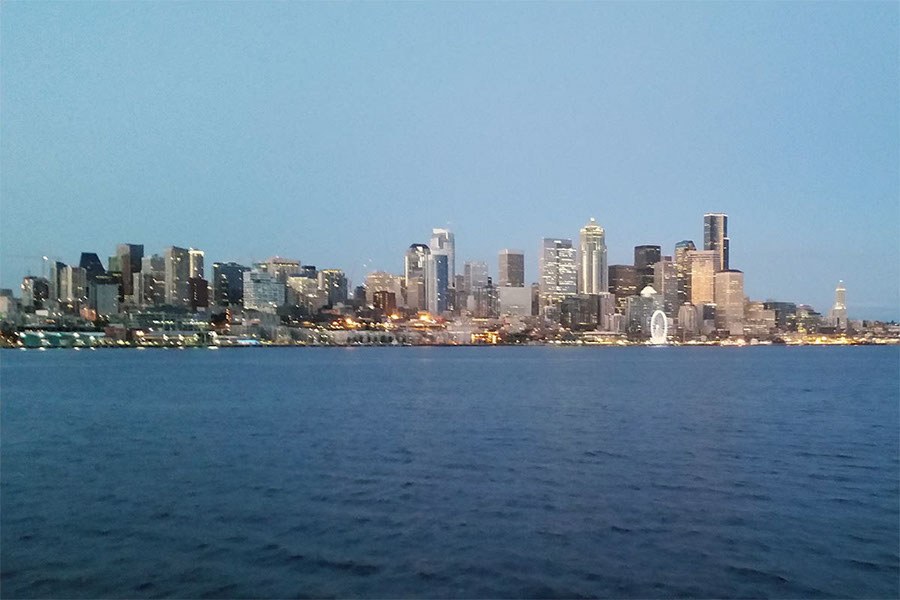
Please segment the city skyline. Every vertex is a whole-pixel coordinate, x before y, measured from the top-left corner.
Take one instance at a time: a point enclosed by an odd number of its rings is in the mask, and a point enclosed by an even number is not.
[[[526,252],[526,282],[536,281],[539,239],[552,236],[575,240],[590,216],[605,230],[609,264],[630,264],[634,245],[660,245],[666,255],[684,238],[704,248],[696,215],[716,211],[729,214],[730,262],[746,273],[745,292],[753,298],[790,298],[827,308],[837,281],[844,280],[854,316],[887,320],[900,318],[898,223],[898,5],[753,4],[701,7],[586,4],[563,9],[550,5],[394,6],[221,5],[211,14],[206,5],[100,4],[84,5],[5,3],[0,132],[3,177],[0,181],[0,286],[15,288],[28,268],[39,275],[43,256],[69,263],[85,250],[106,255],[125,239],[157,250],[172,245],[201,248],[210,260],[248,262],[279,254],[344,269],[356,283],[374,269],[402,273],[402,251],[412,242],[428,243],[431,228],[448,227],[457,237],[456,261],[485,260],[495,276],[497,250],[518,247]]]

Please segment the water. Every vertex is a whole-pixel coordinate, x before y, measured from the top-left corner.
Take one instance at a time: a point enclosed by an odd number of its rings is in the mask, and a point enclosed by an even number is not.
[[[192,350],[7,351],[0,354],[2,382],[2,592],[4,597],[666,597],[898,597],[900,555],[900,349],[883,347],[825,348],[522,348],[359,348]]]

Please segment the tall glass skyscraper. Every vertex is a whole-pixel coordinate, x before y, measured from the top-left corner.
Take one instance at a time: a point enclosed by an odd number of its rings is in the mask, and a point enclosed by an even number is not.
[[[428,271],[426,295],[430,312],[435,315],[439,315],[448,309],[448,305],[449,283],[450,279],[449,274],[449,257],[445,254],[436,254],[432,253],[429,258],[430,267]]]
[[[417,311],[423,311],[428,310],[428,304],[427,295],[430,248],[424,244],[412,244],[406,252],[405,257],[404,272],[406,288],[406,306]]]
[[[688,252],[696,250],[696,246],[692,240],[684,240],[679,242],[675,245],[674,258],[678,283],[678,305],[691,302],[690,279],[690,268],[688,260]]]
[[[581,294],[597,294],[608,291],[608,277],[607,250],[605,242],[605,233],[603,228],[596,224],[595,218],[591,218],[589,222],[580,231],[580,240],[577,257],[577,291]]]
[[[499,274],[499,287],[524,287],[525,278],[524,271],[524,252],[520,250],[506,249],[500,251],[498,260]]]
[[[563,299],[577,294],[577,279],[576,252],[570,239],[543,238],[540,256],[540,302],[543,307],[554,305]]]
[[[727,215],[722,213],[708,213],[704,215],[704,250],[714,250],[717,254],[717,259],[716,270],[729,270],[729,240],[727,230]]]
[[[456,273],[455,266],[455,240],[454,235],[449,229],[435,228],[432,232],[430,247],[432,255],[442,254],[447,256],[449,288],[455,287],[455,277]]]

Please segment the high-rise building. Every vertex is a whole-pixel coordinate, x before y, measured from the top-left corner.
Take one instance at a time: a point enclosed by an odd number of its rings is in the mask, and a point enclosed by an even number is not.
[[[372,305],[374,302],[374,294],[378,291],[385,291],[392,292],[396,298],[401,297],[402,293],[402,277],[382,271],[376,271],[367,275],[366,280],[366,303]]]
[[[459,290],[459,286],[457,286],[457,291],[462,291],[465,294],[472,294],[476,288],[483,288],[487,285],[488,277],[488,268],[487,263],[480,261],[466,261],[464,264],[464,278],[463,289]]]
[[[243,295],[244,273],[250,270],[249,267],[233,262],[224,263],[216,262],[213,266],[213,300],[215,305],[224,307],[231,306],[240,306],[243,302]]]
[[[188,279],[189,285],[190,307],[195,310],[202,308],[207,308],[209,304],[209,284],[207,280],[201,277],[192,277]]]
[[[274,256],[266,260],[262,267],[265,271],[271,274],[278,282],[285,283],[289,276],[301,274],[301,264],[299,260],[287,259],[278,256]],[[312,277],[315,278],[314,272]]]
[[[704,215],[704,250],[716,251],[717,255],[716,271],[729,269],[729,241],[727,229],[727,215],[720,213],[708,213]]]
[[[717,329],[728,331],[730,336],[743,336],[744,307],[743,272],[736,270],[726,270],[717,272],[714,277],[715,283],[716,325]]]
[[[35,310],[44,308],[49,295],[49,283],[47,279],[42,277],[29,276],[23,278],[21,286],[22,298],[22,307],[25,309],[31,309]]]
[[[447,256],[448,271],[447,276],[448,284],[448,288],[455,288],[455,277],[456,273],[455,266],[455,239],[454,234],[448,229],[436,228],[432,230],[432,236],[430,246],[430,250],[432,255],[442,254]]]
[[[133,288],[134,274],[141,272],[142,268],[142,261],[144,253],[144,246],[141,244],[130,244],[124,243],[117,246],[116,251],[117,264],[118,268],[113,270],[122,272],[122,291],[124,296],[132,296],[134,292]]]
[[[668,317],[675,317],[679,306],[678,295],[678,289],[677,266],[670,256],[665,256],[653,266],[654,277],[653,282],[653,286],[658,292],[662,298],[663,305],[662,309]]]
[[[595,223],[595,219],[591,218],[589,222],[580,231],[579,246],[577,256],[577,270],[578,274],[577,287],[578,293],[594,295],[608,291],[608,276],[607,253],[604,229]]]
[[[841,280],[835,291],[835,299],[834,304],[829,314],[829,320],[833,326],[840,330],[846,330],[848,325],[848,319],[846,303],[846,290]]]
[[[201,250],[190,248],[189,251],[189,266],[190,278],[204,278],[204,252]]]
[[[639,277],[636,268],[632,265],[611,265],[608,269],[609,292],[613,294],[615,298],[615,303],[619,313],[624,313],[627,298],[638,294]]]
[[[140,306],[152,306],[161,305],[166,302],[165,289],[165,258],[155,254],[150,256],[144,256],[141,261],[141,272],[133,274],[133,294],[134,302]]]
[[[89,282],[89,306],[95,313],[97,317],[107,317],[119,313],[119,293],[121,285],[120,277],[115,276],[110,273],[100,275],[97,275],[94,279]]]
[[[96,276],[105,274],[106,271],[96,253],[81,253],[79,267],[85,270],[87,281],[92,281]]]
[[[343,271],[335,269],[326,269],[318,272],[317,278],[318,288],[325,292],[328,305],[333,306],[337,304],[346,302],[348,293],[348,281]]]
[[[326,291],[320,288],[318,279],[309,277],[301,273],[298,275],[290,275],[287,279],[287,290],[288,304],[301,307],[311,314],[315,314],[322,308],[328,304],[328,296]]]
[[[625,311],[626,329],[630,335],[640,338],[650,338],[650,326],[653,313],[662,309],[662,298],[652,286],[645,286],[639,295],[631,296],[627,298]]]
[[[396,294],[393,292],[385,290],[380,290],[373,293],[373,306],[380,311],[384,316],[389,316],[396,312],[397,305],[396,300]]]
[[[61,296],[61,280],[66,264],[55,260],[50,262],[48,278],[49,292],[48,300],[53,303],[58,302]]]
[[[540,299],[542,307],[553,306],[563,299],[577,294],[577,279],[576,252],[570,239],[544,238],[542,242],[539,265],[540,271]]]
[[[277,279],[276,275],[267,271],[253,269],[243,272],[243,304],[245,309],[255,310],[263,312],[275,312],[276,308],[283,305],[285,301],[285,284]]]
[[[675,245],[674,258],[676,266],[676,270],[678,286],[678,306],[691,302],[690,284],[690,270],[687,253],[696,250],[694,242],[690,240],[684,240],[679,242]]]
[[[86,301],[87,291],[86,287],[87,283],[86,274],[85,270],[79,267],[68,265],[63,269],[60,281],[59,301],[69,306],[75,311]]]
[[[429,266],[430,248],[425,244],[413,244],[406,250],[404,270],[406,294],[406,306],[417,311],[424,311],[428,309],[427,294],[427,278]]]
[[[450,278],[450,256],[445,253],[436,254],[432,253],[429,257],[429,264],[426,283],[426,296],[428,303],[428,311],[435,315],[439,315],[447,311],[449,306]]]
[[[500,250],[499,257],[499,287],[524,287],[525,283],[524,252],[520,250],[508,249]]]
[[[634,265],[639,277],[638,287],[640,291],[645,287],[653,285],[654,274],[653,273],[653,267],[661,258],[661,247],[657,245],[641,245],[634,248]]]
[[[166,248],[164,252],[165,274],[165,302],[170,305],[177,306],[187,306],[190,302],[189,286],[190,270],[189,253],[188,249],[172,246]]]
[[[717,252],[713,250],[696,250],[687,252],[687,259],[690,271],[691,303],[696,306],[702,304],[715,303],[715,282],[714,278],[719,257]]]

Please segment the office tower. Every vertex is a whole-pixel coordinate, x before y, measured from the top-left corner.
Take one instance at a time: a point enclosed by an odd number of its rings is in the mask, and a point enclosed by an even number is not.
[[[447,256],[447,274],[448,288],[455,287],[455,241],[454,234],[448,229],[435,228],[432,232],[432,236],[430,245],[431,255],[437,255],[442,254]]]
[[[450,286],[450,257],[447,253],[441,254],[436,254],[432,253],[428,259],[428,264],[426,286],[426,296],[428,304],[428,310],[434,315],[439,315],[448,310],[448,305]]]
[[[134,302],[140,306],[155,306],[166,303],[165,270],[166,261],[164,257],[155,254],[150,256],[144,256],[141,261],[141,272],[133,274],[133,292]]]
[[[365,284],[366,288],[366,303],[370,305],[374,305],[374,293],[378,291],[386,291],[394,293],[396,299],[402,297],[402,277],[382,271],[376,271],[367,275]]]
[[[539,265],[540,273],[539,285],[541,306],[545,307],[554,305],[565,298],[576,295],[577,291],[577,279],[576,252],[572,245],[572,241],[567,239],[543,238],[542,242]]]
[[[486,263],[481,261],[466,261],[464,264],[463,289],[459,290],[459,285],[456,290],[464,292],[462,294],[472,294],[476,288],[483,288],[487,285],[488,277],[488,267]]]
[[[714,278],[719,257],[715,250],[695,250],[687,252],[687,259],[690,271],[691,303],[695,305],[715,302],[715,285]]]
[[[744,325],[744,329],[747,334],[758,338],[762,337],[766,337],[773,333],[776,327],[775,320],[775,311],[770,309],[765,309],[764,302],[747,302],[745,306]]]
[[[768,310],[773,310],[775,314],[775,318],[776,328],[782,331],[796,330],[796,325],[797,305],[794,303],[768,300],[764,302],[764,308]]]
[[[690,282],[690,271],[687,252],[696,250],[694,242],[690,240],[684,240],[679,242],[675,245],[674,258],[676,269],[678,288],[678,306],[691,301]]]
[[[727,215],[720,213],[708,213],[704,215],[704,250],[716,251],[717,255],[716,271],[729,269],[729,241],[727,229]]]
[[[677,268],[676,264],[671,257],[665,256],[653,266],[654,277],[652,287],[661,295],[663,302],[663,310],[668,317],[675,317],[679,306],[678,295],[678,287]]]
[[[31,309],[35,310],[44,308],[49,295],[49,281],[43,277],[27,276],[23,278],[21,286],[22,298],[22,307],[25,309]]]
[[[594,295],[608,291],[608,278],[607,251],[605,241],[605,234],[603,228],[597,225],[593,217],[580,231],[579,247],[577,257],[577,269],[578,275],[577,288],[578,294],[590,294]]]
[[[52,303],[59,302],[61,295],[61,280],[66,264],[58,261],[51,261],[49,267],[48,281],[49,291],[48,300]]]
[[[430,248],[425,244],[413,244],[406,250],[404,269],[406,296],[406,306],[414,310],[421,311],[427,310],[428,306],[426,290],[427,286],[427,273],[429,266]]]
[[[847,329],[848,321],[846,302],[846,291],[842,281],[840,281],[835,291],[835,299],[834,304],[829,314],[829,319],[832,325],[838,329],[843,330]]]
[[[315,265],[302,265],[300,268],[299,275],[303,277],[314,279],[318,280],[318,271]]]
[[[636,268],[631,265],[611,265],[608,269],[609,292],[614,295],[618,313],[624,313],[627,298],[638,294],[639,277]]]
[[[169,246],[164,251],[165,295],[165,303],[174,306],[187,306],[189,302],[189,290],[188,281],[190,274],[189,251],[184,248]]]
[[[507,315],[523,317],[532,315],[532,293],[530,287],[520,286],[501,286],[497,288],[499,310],[499,314],[503,316]]]
[[[682,341],[693,338],[700,333],[700,320],[698,316],[698,308],[689,303],[685,303],[680,306],[678,310],[677,321],[677,332]]]
[[[87,285],[86,271],[79,267],[68,265],[63,269],[60,281],[60,286],[59,301],[68,305],[73,309],[76,309],[86,301]]]
[[[106,271],[96,253],[81,253],[79,267],[85,270],[87,281],[91,281],[98,275],[103,275]]]
[[[470,308],[473,317],[481,319],[494,318],[499,315],[499,302],[498,289],[493,283],[492,279],[489,277],[483,286],[474,287],[471,292],[470,300],[471,304]]]
[[[207,280],[201,277],[192,277],[188,279],[189,289],[189,305],[194,310],[202,308],[207,308],[209,304],[209,284]]]
[[[639,279],[638,284],[638,289],[641,290],[646,287],[653,285],[653,265],[657,263],[661,258],[661,250],[660,246],[654,245],[641,245],[634,248],[634,265],[637,271]]]
[[[189,251],[189,274],[190,278],[204,278],[204,252],[201,250],[190,248]]]
[[[525,283],[524,252],[520,250],[508,249],[500,250],[499,257],[499,277],[498,279],[500,287],[524,287]]]
[[[285,284],[277,279],[276,275],[267,271],[253,269],[243,272],[243,304],[245,309],[274,313],[277,307],[282,306],[285,301]]]
[[[263,270],[271,274],[278,282],[285,283],[289,276],[301,274],[301,264],[299,260],[287,259],[278,256],[274,256],[265,261],[264,265],[261,265]]]
[[[134,274],[142,271],[142,261],[144,253],[144,246],[141,244],[124,244],[118,244],[116,249],[117,269],[110,269],[122,272],[122,291],[124,296],[132,296],[134,292],[133,288]]]
[[[89,288],[88,299],[89,308],[94,311],[96,317],[101,318],[119,313],[119,294],[121,286],[121,281],[120,274],[109,273],[96,276],[88,284]]]
[[[395,313],[397,306],[395,293],[387,290],[381,290],[374,292],[372,305],[377,309],[385,316],[389,316]]]
[[[327,269],[318,272],[317,280],[318,288],[324,292],[327,299],[327,306],[334,306],[337,304],[346,302],[348,293],[348,282],[346,276],[341,270],[333,269]]]
[[[224,307],[233,306],[240,306],[243,302],[243,274],[251,269],[249,267],[233,262],[222,263],[217,261],[213,266],[213,300],[215,305]]]
[[[730,336],[743,336],[744,306],[743,273],[737,270],[726,270],[715,273],[714,277],[715,285],[716,325],[717,329],[728,331]]]

